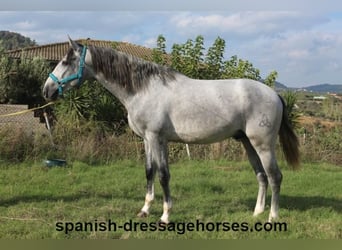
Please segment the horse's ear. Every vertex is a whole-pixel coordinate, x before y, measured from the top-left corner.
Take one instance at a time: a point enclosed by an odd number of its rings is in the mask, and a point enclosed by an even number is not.
[[[68,36],[70,47],[71,47],[75,50],[73,51],[76,51],[80,48],[78,44],[70,38],[69,34]]]

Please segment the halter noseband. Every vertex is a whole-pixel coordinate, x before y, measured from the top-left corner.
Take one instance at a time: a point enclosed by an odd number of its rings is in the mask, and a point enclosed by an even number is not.
[[[79,68],[78,72],[67,77],[63,78],[59,80],[53,73],[50,73],[49,76],[58,86],[58,92],[60,96],[63,95],[63,88],[66,83],[74,80],[78,79],[78,84],[77,82],[78,87],[81,83],[81,80],[83,76],[83,71],[85,64],[85,59],[87,47],[85,46],[83,46],[83,47],[80,59]]]

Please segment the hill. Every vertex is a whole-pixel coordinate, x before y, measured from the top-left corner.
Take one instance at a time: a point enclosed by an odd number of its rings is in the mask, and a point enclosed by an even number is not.
[[[277,81],[275,81],[275,90],[277,91],[281,91],[288,90],[288,87],[285,85]]]
[[[0,31],[0,40],[5,50],[11,50],[15,49],[28,47],[37,45],[35,41],[18,33],[7,31]]]
[[[333,93],[342,93],[342,85],[340,84],[318,84],[320,85],[315,85],[307,87],[305,87],[305,90],[313,92],[326,93],[328,92]]]

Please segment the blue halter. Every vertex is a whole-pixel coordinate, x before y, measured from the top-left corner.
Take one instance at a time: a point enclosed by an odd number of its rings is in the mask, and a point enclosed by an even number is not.
[[[85,59],[87,47],[85,46],[83,46],[83,47],[80,59],[79,68],[78,72],[75,74],[73,74],[60,80],[52,73],[49,74],[49,76],[58,86],[58,92],[60,96],[63,95],[63,88],[66,83],[74,80],[78,79],[78,84],[77,82],[78,87],[81,83],[81,80],[83,76],[83,72],[85,63]]]

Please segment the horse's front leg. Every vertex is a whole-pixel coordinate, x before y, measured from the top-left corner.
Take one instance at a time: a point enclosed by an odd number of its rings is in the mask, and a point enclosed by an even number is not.
[[[158,170],[159,180],[163,190],[163,213],[160,219],[160,223],[169,223],[169,215],[172,205],[169,186],[170,175],[168,165],[168,154],[167,141],[162,138],[157,134],[153,133],[149,133],[146,137],[145,144],[145,148],[147,151],[147,165],[146,174],[148,181],[148,190],[145,201],[145,205],[140,213],[147,212],[150,206],[151,198],[153,198],[153,179],[155,170]],[[150,168],[148,167],[150,164]]]
[[[139,213],[138,212],[138,217],[144,217],[148,216],[149,212],[152,202],[154,199],[154,179],[156,171],[156,164],[153,163],[152,158],[152,153],[151,148],[148,141],[144,140],[145,151],[146,157],[146,164],[145,168],[147,183],[147,190],[145,198],[145,202],[143,207]]]

